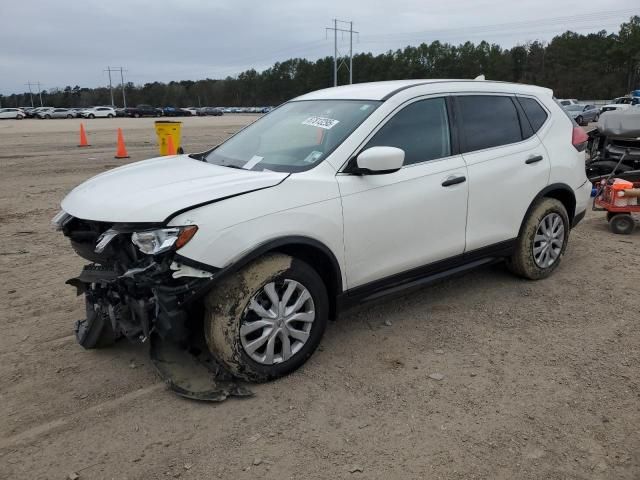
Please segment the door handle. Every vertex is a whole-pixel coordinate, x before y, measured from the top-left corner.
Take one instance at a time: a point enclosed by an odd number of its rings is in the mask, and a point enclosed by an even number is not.
[[[543,156],[541,155],[535,155],[537,156],[532,156],[528,158],[525,162],[525,164],[531,164],[536,163],[543,160]]]
[[[466,181],[466,177],[464,176],[451,176],[446,179],[441,185],[444,187],[446,187],[462,183]]]

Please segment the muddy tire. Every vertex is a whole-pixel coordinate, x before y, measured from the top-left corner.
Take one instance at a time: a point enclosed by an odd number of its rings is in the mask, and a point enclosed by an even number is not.
[[[81,346],[86,349],[104,348],[113,345],[117,339],[117,335],[114,333],[108,313],[105,307],[95,305],[87,299],[85,299],[86,309],[86,318],[82,320],[77,321],[74,328],[76,339]]]
[[[565,251],[568,242],[570,227],[568,215],[564,205],[558,200],[551,198],[541,198],[530,211],[524,222],[517,240],[514,254],[507,261],[507,266],[515,274],[531,280],[536,280],[548,277],[558,266]]]
[[[228,370],[238,377],[249,381],[262,382],[283,376],[297,369],[310,357],[317,347],[325,330],[328,318],[328,298],[326,288],[318,273],[305,262],[283,254],[270,254],[257,260],[224,279],[214,287],[205,300],[204,333],[210,351]]]

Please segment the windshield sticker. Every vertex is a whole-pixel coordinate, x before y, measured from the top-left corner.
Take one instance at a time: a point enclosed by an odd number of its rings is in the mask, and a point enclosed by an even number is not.
[[[251,169],[261,161],[263,160],[263,157],[255,155],[243,166],[243,168],[249,170]]]
[[[303,162],[308,163],[312,163],[316,162],[322,155],[322,152],[318,151],[312,151],[303,161]]]
[[[302,124],[316,127],[321,128],[328,130],[335,126],[335,125],[339,123],[339,120],[323,117],[316,116],[312,116],[303,121]]]

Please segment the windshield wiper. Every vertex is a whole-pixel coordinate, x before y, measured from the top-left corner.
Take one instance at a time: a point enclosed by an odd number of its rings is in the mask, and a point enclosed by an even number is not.
[[[221,166],[224,166],[230,168],[245,170],[244,168],[236,165],[228,164],[221,164]]]

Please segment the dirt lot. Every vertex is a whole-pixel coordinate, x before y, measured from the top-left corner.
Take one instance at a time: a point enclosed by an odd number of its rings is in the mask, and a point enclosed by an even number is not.
[[[0,328],[0,479],[64,479],[73,471],[83,479],[212,479],[287,478],[513,479],[640,479],[640,255],[640,229],[633,236],[615,236],[608,231],[602,214],[591,214],[572,234],[567,254],[559,270],[548,281],[530,282],[514,278],[498,265],[398,298],[356,308],[330,325],[320,349],[303,369],[283,380],[254,387],[255,398],[207,405],[184,400],[165,390],[153,371],[144,348],[122,342],[108,351],[83,351],[72,337],[72,323],[83,315],[83,304],[63,281],[77,274],[84,261],[73,254],[62,235],[50,231],[49,222],[66,192],[86,178],[123,163],[114,159],[116,128],[122,126],[132,162],[155,155],[153,121],[145,119],[86,120],[91,149],[77,149],[78,120],[0,121]],[[183,119],[186,151],[198,151],[221,140],[247,122],[250,116]],[[443,374],[442,381],[429,378],[432,373]]]

